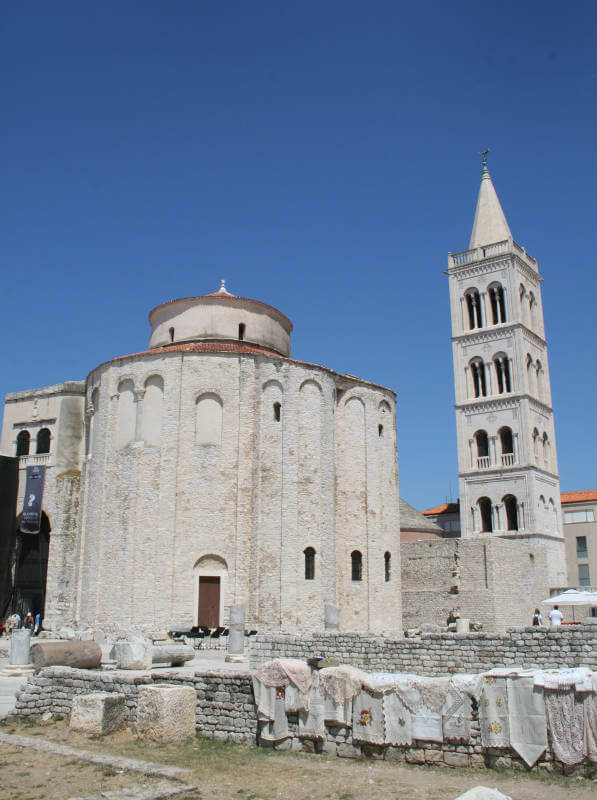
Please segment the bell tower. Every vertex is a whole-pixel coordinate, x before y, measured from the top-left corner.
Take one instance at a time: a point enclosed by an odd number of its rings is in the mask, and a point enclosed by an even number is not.
[[[566,586],[565,557],[553,414],[538,262],[514,241],[487,167],[487,151],[483,151],[482,175],[469,250],[449,255],[447,272],[449,276],[457,432],[461,527],[462,537],[500,536],[504,538],[527,539],[547,549],[550,586]]]

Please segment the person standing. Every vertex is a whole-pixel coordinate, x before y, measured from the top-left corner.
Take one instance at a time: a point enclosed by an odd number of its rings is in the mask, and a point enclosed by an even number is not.
[[[562,624],[563,616],[556,604],[552,610],[549,614],[550,623],[554,627],[560,626]]]
[[[542,626],[543,624],[542,616],[539,609],[537,607],[534,612],[532,623],[533,626]]]

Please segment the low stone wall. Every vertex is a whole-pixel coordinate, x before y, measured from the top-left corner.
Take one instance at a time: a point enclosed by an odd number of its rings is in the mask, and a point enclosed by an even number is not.
[[[119,670],[115,671],[84,670],[65,667],[48,667],[31,677],[18,696],[13,715],[37,716],[46,712],[70,716],[73,696],[93,692],[117,692],[125,695],[129,725],[135,725],[138,686],[159,683],[188,686],[195,689],[197,695],[196,720],[197,732],[212,738],[237,742],[256,741],[257,721],[250,676],[246,673],[212,672],[178,675],[171,670],[152,670],[151,673]]]
[[[548,668],[586,666],[597,672],[597,619],[595,624],[584,624],[574,628],[513,628],[504,633],[424,634],[419,638],[407,639],[393,639],[344,633],[282,634],[258,634],[251,643],[250,666],[253,671],[266,661],[284,657],[304,659],[323,654],[368,671],[411,672],[427,676],[482,672],[497,666],[514,666]]]
[[[50,667],[31,677],[17,699],[14,715],[38,716],[46,712],[70,716],[73,696],[96,691],[117,692],[125,695],[129,725],[135,725],[138,687],[155,683],[192,686],[197,693],[196,728],[198,733],[218,740],[258,744],[258,724],[250,674],[213,672],[177,675],[171,671],[134,672],[81,670],[64,667]],[[528,769],[516,752],[510,748],[484,748],[481,744],[477,705],[473,703],[471,734],[467,740],[438,743],[414,740],[412,745],[398,747],[353,743],[351,728],[327,724],[325,742],[299,738],[297,714],[287,716],[290,737],[274,745],[275,749],[329,754],[347,758],[363,757],[439,767],[505,767],[524,770]],[[586,763],[570,768],[555,760],[550,744],[532,771],[595,776],[597,766]]]

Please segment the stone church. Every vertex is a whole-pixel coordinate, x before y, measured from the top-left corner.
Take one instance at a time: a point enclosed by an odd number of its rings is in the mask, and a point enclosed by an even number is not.
[[[401,634],[399,520],[394,391],[323,367],[294,360],[290,357],[291,322],[282,312],[259,301],[234,296],[223,286],[215,293],[168,302],[151,310],[149,350],[116,358],[95,368],[85,380],[6,396],[1,452],[17,457],[20,476],[16,508],[22,510],[27,468],[43,468],[45,483],[39,533],[17,533],[14,588],[38,610],[45,605],[45,626],[122,624],[167,629],[172,623],[214,626],[227,624],[230,604],[246,604],[248,628],[279,631],[324,630],[324,603],[338,607],[340,630]]]

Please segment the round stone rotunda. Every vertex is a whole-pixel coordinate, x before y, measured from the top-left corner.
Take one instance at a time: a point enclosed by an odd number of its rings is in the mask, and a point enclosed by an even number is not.
[[[85,438],[74,606],[75,622],[97,625],[112,623],[167,628],[173,624],[226,625],[230,604],[245,604],[248,628],[263,631],[323,631],[325,603],[338,606],[340,631],[401,633],[399,524],[394,391],[290,357],[291,321],[278,310],[259,301],[233,296],[223,282],[219,292],[164,303],[150,312],[150,350],[108,361],[87,376]]]

